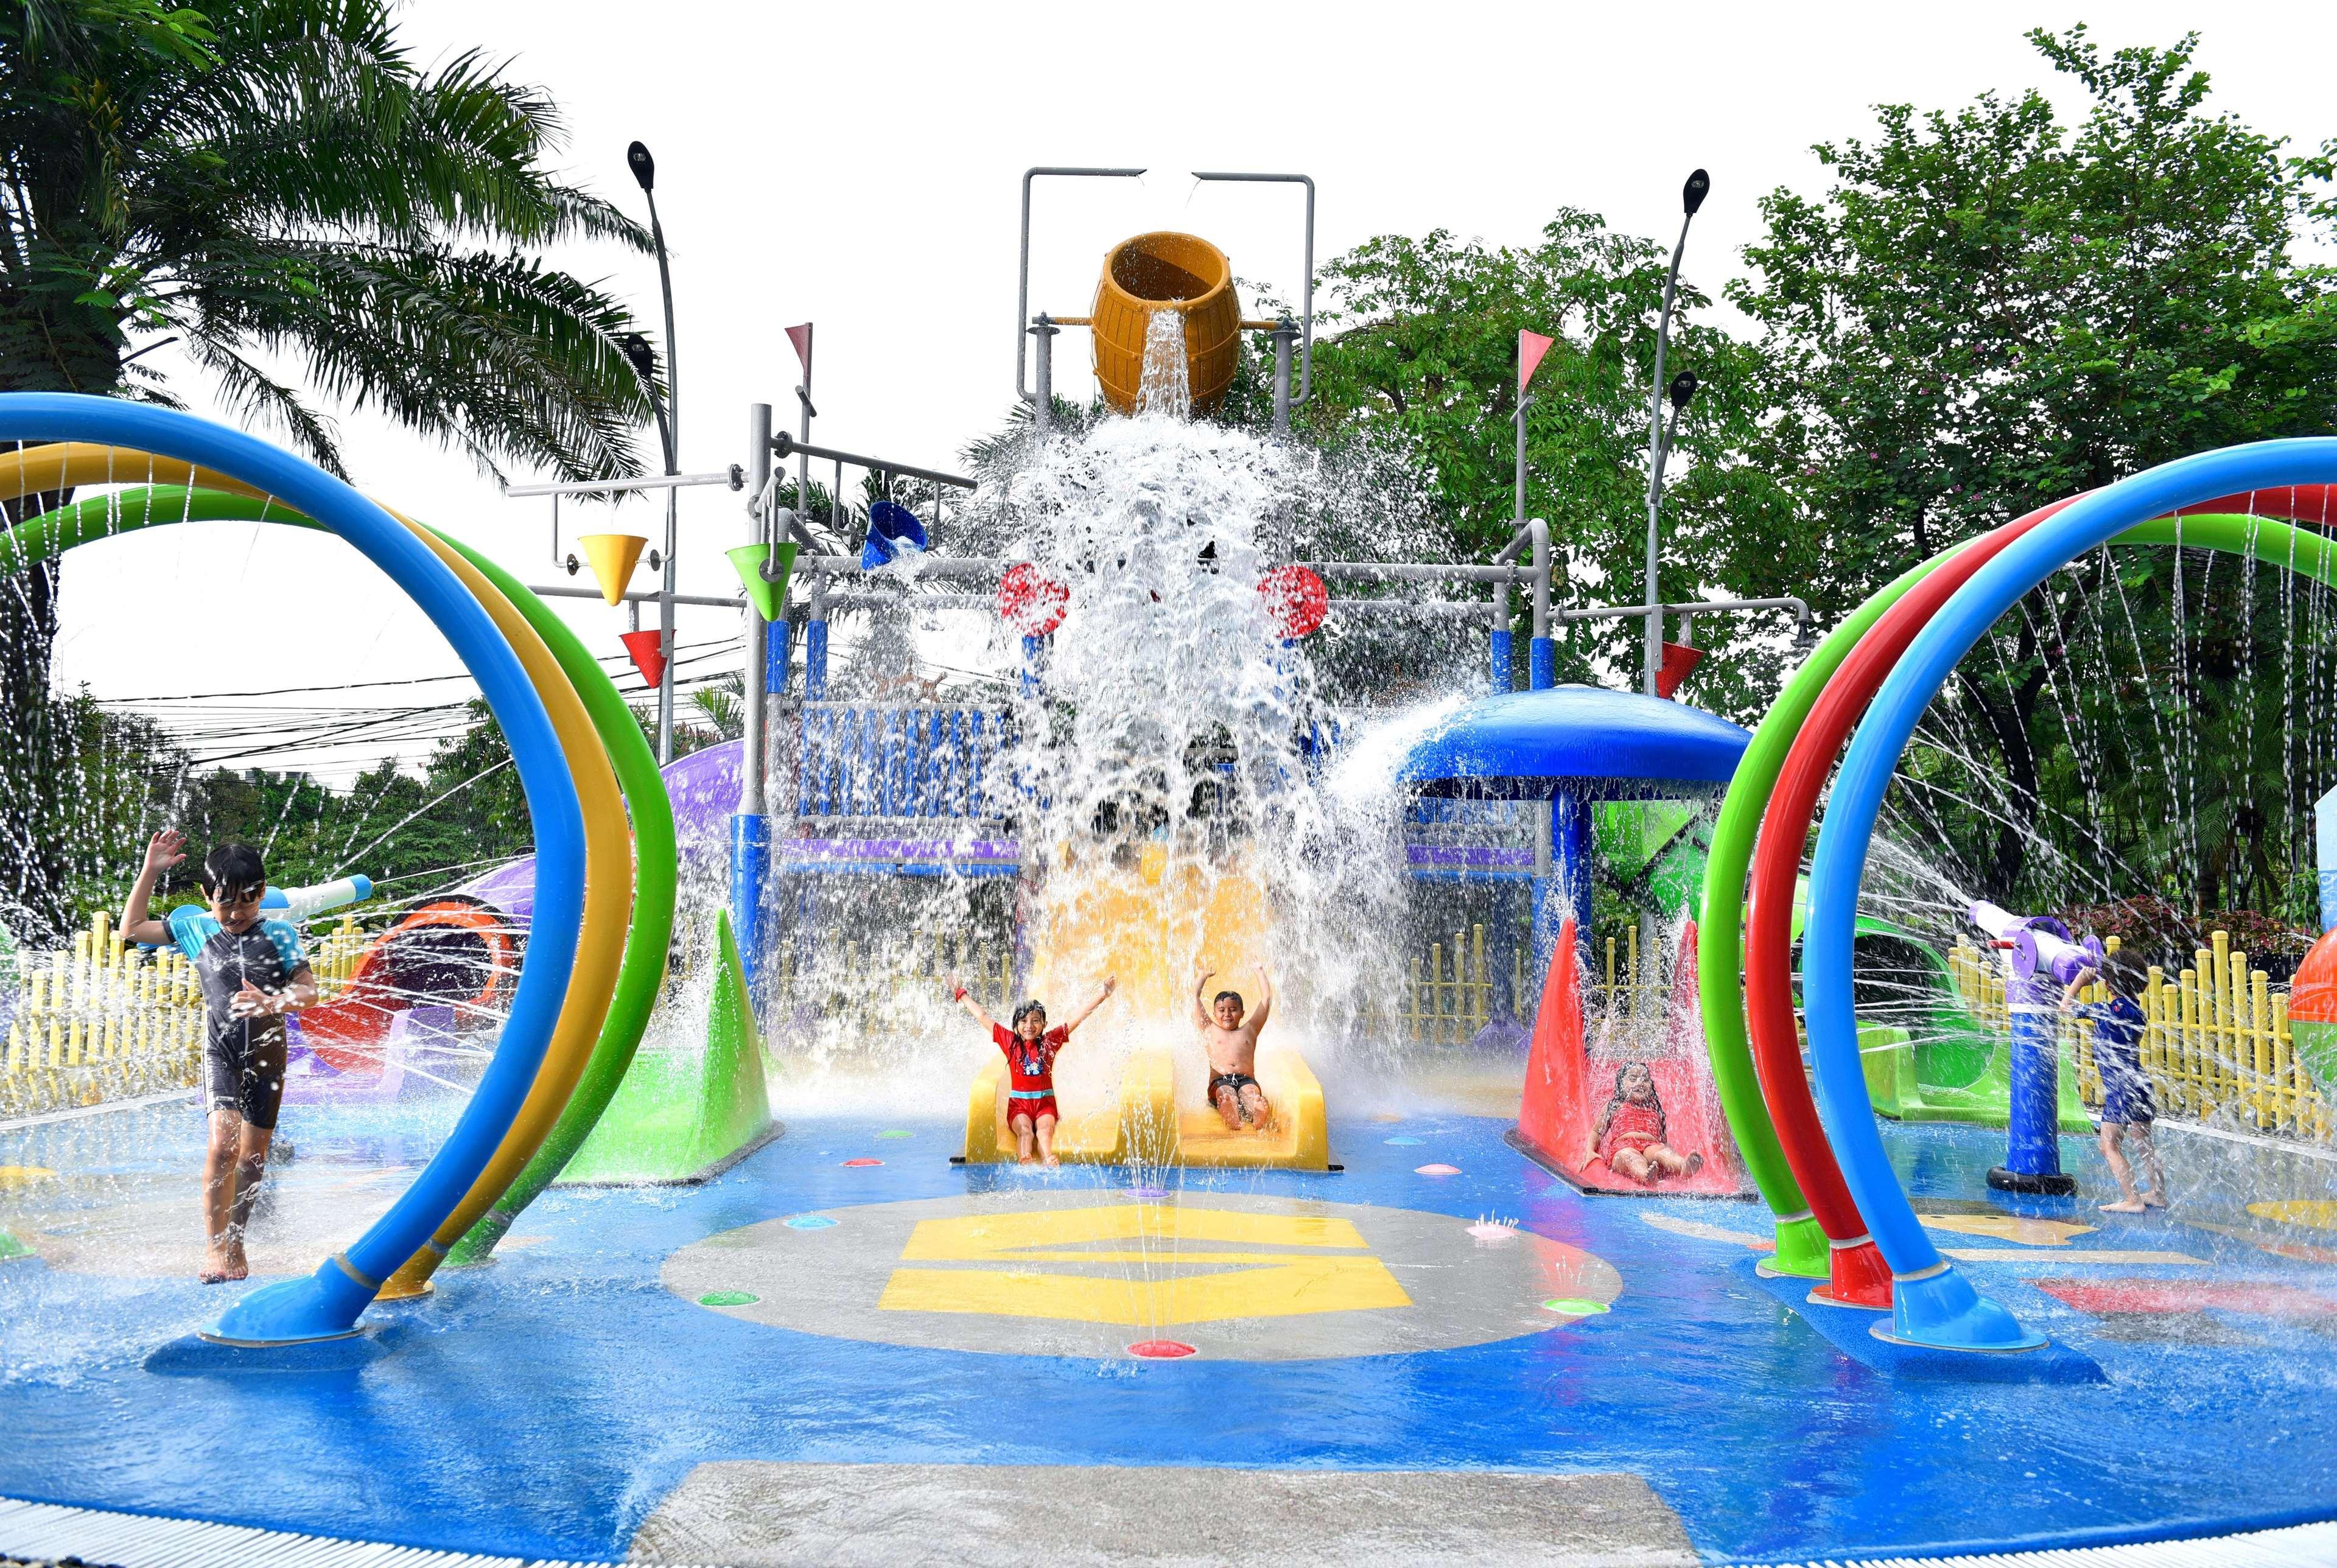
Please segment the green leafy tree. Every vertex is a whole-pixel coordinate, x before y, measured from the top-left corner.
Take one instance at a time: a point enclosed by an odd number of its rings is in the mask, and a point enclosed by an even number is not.
[[[1328,335],[1316,345],[1315,398],[1305,413],[1318,441],[1388,444],[1417,466],[1462,559],[1489,560],[1515,531],[1514,441],[1519,332],[1524,328],[1557,338],[1534,376],[1527,418],[1527,513],[1550,522],[1559,573],[1553,599],[1569,607],[1643,602],[1648,385],[1668,255],[1650,240],[1612,232],[1596,215],[1563,209],[1530,248],[1458,241],[1448,232],[1375,238],[1325,265],[1321,281]],[[1703,385],[1682,424],[1667,475],[1660,591],[1667,600],[1777,590],[1771,550],[1746,547],[1740,531],[1778,512],[1773,484],[1742,461],[1760,412],[1760,386],[1746,347],[1699,319],[1709,299],[1684,279],[1677,301],[1667,370],[1693,370]],[[1637,675],[1639,622],[1580,622],[1564,639],[1569,678]],[[1725,648],[1762,628],[1707,620],[1701,629]],[[1702,698],[1743,707],[1758,695],[1739,679]]]
[[[2191,66],[2195,41],[2103,53],[2080,28],[2029,37],[2089,99],[2082,121],[2065,124],[2041,93],[1983,96],[1955,112],[1882,106],[1876,137],[1820,145],[1833,187],[1814,200],[1779,189],[1762,202],[1768,228],[1730,297],[1759,324],[1772,414],[1753,450],[1756,462],[1792,486],[1794,525],[1772,530],[1781,571],[1827,609],[1840,611],[1921,558],[2052,501],[2178,456],[2237,442],[2337,431],[2337,305],[2330,270],[2302,259],[2308,240],[2337,238],[2337,212],[2326,196],[2337,142],[2303,158],[2208,103],[2208,77]],[[1972,819],[1990,846],[1971,855],[1971,873],[1992,892],[2015,892],[2038,820],[2095,813],[2083,801],[2051,797],[2052,747],[2083,742],[2152,755],[2152,743],[2113,726],[2086,738],[2068,733],[2067,628],[2099,617],[2117,573],[2099,562],[2056,578],[2004,625],[1994,656],[1966,659],[1952,697],[1975,744],[1994,753],[2009,789],[1994,820]],[[2202,628],[2175,622],[2174,555],[2162,551],[2123,608],[2162,618],[2144,638],[2195,651]],[[2125,710],[2147,729],[2177,703],[2208,735],[2254,711],[2248,699],[2217,709],[2205,685],[2161,682],[2152,706]],[[2294,818],[2277,751],[2206,836],[2239,823],[2246,796]],[[2225,607],[2245,627],[2255,611],[2236,599]]]
[[[367,408],[464,449],[485,469],[513,461],[586,478],[637,471],[633,434],[650,416],[646,393],[616,343],[631,323],[621,305],[599,287],[534,258],[543,247],[582,239],[647,247],[640,227],[546,168],[562,136],[553,103],[474,53],[425,71],[398,44],[387,0],[219,0],[199,11],[171,0],[19,0],[0,8],[0,390],[66,391],[177,402],[131,339],[174,340],[232,410],[279,430],[329,470],[343,468],[336,430],[315,399]],[[37,910],[63,878],[44,785],[61,744],[47,694],[57,581],[54,567],[23,573],[0,594],[0,723],[16,744],[0,770],[0,891]]]

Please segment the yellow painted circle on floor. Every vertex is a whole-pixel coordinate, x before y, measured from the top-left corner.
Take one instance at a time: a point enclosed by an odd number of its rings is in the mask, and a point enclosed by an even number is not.
[[[2247,1213],[2257,1218],[2317,1229],[2337,1231],[2337,1202],[2323,1200],[2282,1200],[2252,1203],[2247,1205]]]
[[[39,1181],[54,1178],[57,1174],[54,1170],[38,1165],[0,1165],[0,1191],[29,1186]]]

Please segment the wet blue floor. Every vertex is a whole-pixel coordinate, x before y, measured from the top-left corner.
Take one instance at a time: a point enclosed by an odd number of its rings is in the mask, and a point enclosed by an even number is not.
[[[1610,1313],[1462,1350],[1296,1361],[1105,1361],[903,1348],[772,1329],[700,1308],[659,1284],[660,1262],[691,1241],[781,1215],[965,1193],[971,1183],[1028,1183],[1038,1209],[1051,1192],[1117,1180],[1106,1174],[969,1173],[948,1164],[955,1130],[926,1123],[806,1122],[708,1187],[649,1193],[554,1193],[518,1229],[535,1237],[492,1268],[443,1276],[436,1300],[374,1312],[382,1353],[358,1368],[314,1374],[157,1375],[144,1359],[223,1305],[221,1290],[127,1269],[97,1241],[73,1254],[76,1226],[103,1239],[126,1206],[191,1225],[198,1118],[175,1105],[0,1134],[0,1164],[54,1169],[54,1185],[5,1192],[0,1217],[54,1257],[0,1264],[0,1494],[501,1553],[621,1557],[639,1523],[694,1466],[708,1460],[1540,1469],[1643,1475],[1709,1559],[1786,1559],[1970,1543],[2062,1540],[2337,1511],[2337,1455],[2323,1439],[2337,1352],[2315,1300],[2337,1309],[2337,1262],[2248,1216],[2240,1190],[2143,1220],[2043,1210],[2101,1227],[2055,1248],[1982,1234],[1941,1234],[1941,1242],[2020,1254],[1972,1267],[1982,1286],[2102,1372],[2078,1385],[1907,1380],[1849,1357],[1744,1272],[1746,1247],[1697,1232],[1766,1233],[1757,1204],[1580,1198],[1507,1148],[1501,1122],[1461,1116],[1335,1125],[1342,1175],[1227,1175],[1225,1190],[1511,1220],[1609,1261],[1625,1281]],[[421,1152],[393,1118],[318,1111],[287,1127],[301,1149],[287,1178],[362,1193],[367,1170]],[[2001,1135],[1943,1126],[1887,1133],[1920,1197],[1989,1224],[1980,1173],[2002,1155]],[[2280,1310],[2086,1311],[2039,1287],[2037,1280],[2277,1284]],[[2053,1261],[2103,1251],[2181,1252],[2199,1265]],[[2071,1140],[2071,1167],[2097,1179],[2093,1155]]]

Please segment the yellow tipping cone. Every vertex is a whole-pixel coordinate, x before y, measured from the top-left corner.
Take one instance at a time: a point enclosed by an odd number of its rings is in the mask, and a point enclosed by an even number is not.
[[[629,581],[649,541],[643,536],[622,533],[579,535],[577,542],[584,549],[586,559],[607,603],[613,607],[621,603]]]

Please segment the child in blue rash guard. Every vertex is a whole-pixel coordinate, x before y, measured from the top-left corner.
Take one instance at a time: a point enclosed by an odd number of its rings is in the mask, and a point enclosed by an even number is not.
[[[2095,1029],[2094,1059],[2102,1085],[2103,1101],[2099,1125],[2102,1154],[2120,1188],[2120,1200],[2099,1205],[2105,1213],[2135,1213],[2166,1205],[2165,1173],[2152,1138],[2155,1107],[2153,1088],[2140,1060],[2140,1044],[2147,1020],[2137,1000],[2147,974],[2128,954],[2110,953],[2097,970],[2079,971],[2063,992],[2062,1008],[2091,1022]],[[2130,1135],[2136,1158],[2144,1165],[2150,1183],[2147,1192],[2137,1191],[2132,1168],[2120,1144]],[[2099,978],[2110,993],[2106,1002],[2082,1003],[2077,998]]]
[[[286,1014],[314,1003],[317,985],[293,926],[259,916],[267,879],[259,852],[240,843],[220,844],[206,858],[200,876],[209,907],[181,906],[163,920],[150,919],[148,907],[154,882],[162,871],[183,861],[184,835],[167,829],[153,835],[123,907],[120,929],[125,940],[178,947],[194,965],[207,1013],[203,1087],[210,1123],[203,1184],[206,1248],[199,1278],[207,1284],[249,1277],[243,1241],[264,1169],[283,1092],[287,1057]]]

